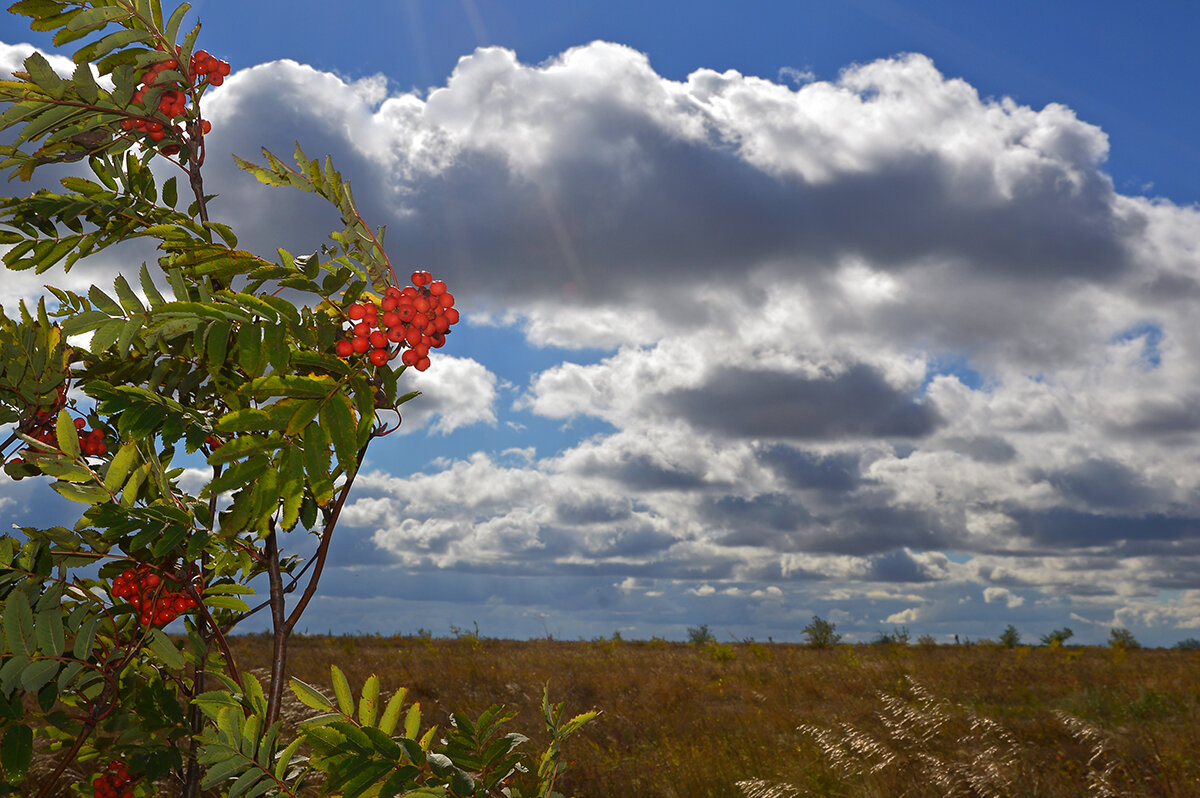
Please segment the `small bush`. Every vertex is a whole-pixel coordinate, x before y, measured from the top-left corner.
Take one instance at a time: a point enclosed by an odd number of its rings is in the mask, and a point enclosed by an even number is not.
[[[832,623],[814,615],[811,623],[802,630],[802,634],[806,639],[807,645],[812,648],[828,648],[837,644],[843,637],[835,632],[836,624]]]
[[[1021,634],[1014,625],[1009,624],[998,638],[999,645],[1009,648],[1015,648],[1020,644]]]
[[[716,642],[716,638],[711,632],[707,624],[703,624],[697,627],[688,627],[687,632],[688,640],[689,644],[700,646]]]

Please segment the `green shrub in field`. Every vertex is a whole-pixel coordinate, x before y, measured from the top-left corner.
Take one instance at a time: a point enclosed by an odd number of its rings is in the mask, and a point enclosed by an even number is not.
[[[829,648],[839,643],[843,636],[836,633],[836,624],[814,615],[811,623],[802,630],[802,634],[805,638],[808,646],[812,648]]]

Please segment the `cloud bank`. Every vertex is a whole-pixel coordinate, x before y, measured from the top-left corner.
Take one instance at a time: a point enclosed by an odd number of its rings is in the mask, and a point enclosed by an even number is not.
[[[1070,611],[1169,642],[1200,626],[1200,374],[1200,268],[1200,210],[1116,192],[1104,170],[1108,137],[1061,104],[1031,109],[941,74],[928,57],[911,53],[847,68],[834,81],[770,79],[699,69],[681,83],[658,76],[645,55],[622,45],[596,41],[534,66],[499,47],[464,56],[445,84],[420,93],[391,93],[383,75],[353,82],[286,60],[242,69],[209,96],[211,185],[222,187],[215,212],[236,224],[251,248],[314,250],[331,219],[319,202],[259,186],[233,169],[228,153],[254,157],[260,144],[287,155],[298,137],[309,154],[329,152],[354,184],[358,203],[386,223],[393,256],[450,280],[466,317],[534,347],[601,350],[600,357],[565,357],[506,390],[490,364],[467,353],[420,387],[434,400],[405,419],[405,429],[447,434],[507,418],[603,422],[607,431],[550,448],[538,440],[520,452],[478,451],[417,472],[382,461],[366,476],[347,510],[347,575],[331,588],[357,596],[398,596],[384,573],[435,586],[454,573],[483,581],[496,617],[567,618],[583,630],[621,622],[650,635],[706,619],[792,638],[815,611],[868,639],[880,625],[908,624],[934,634],[996,634],[1008,621],[1055,628]],[[421,606],[406,598],[380,610],[404,624]]]

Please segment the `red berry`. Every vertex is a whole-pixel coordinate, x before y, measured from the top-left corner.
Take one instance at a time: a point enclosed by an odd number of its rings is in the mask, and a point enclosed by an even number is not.
[[[218,86],[222,85],[224,79],[223,75],[218,72],[214,74],[210,73],[208,77],[208,81],[210,85],[214,86]]]
[[[365,336],[355,336],[352,342],[352,349],[354,353],[359,354],[365,353],[371,348],[368,338]]]
[[[364,306],[359,303],[354,303],[348,308],[347,313],[348,317],[352,320],[357,321],[361,320],[365,316],[366,312]]]
[[[429,284],[429,290],[432,295],[439,296],[443,294],[447,291],[447,286],[444,281],[438,280],[439,281],[434,281]]]
[[[451,307],[446,309],[443,316],[452,325],[458,322],[460,317],[459,312],[457,309]]]
[[[428,357],[422,357],[416,362],[415,368],[419,371],[423,371],[427,370],[430,366],[431,362]]]
[[[354,351],[353,346],[349,340],[339,340],[336,345],[336,352],[339,357],[346,358],[350,357]]]
[[[419,359],[419,357],[415,351],[411,349],[406,349],[401,356],[401,362],[406,366],[415,366]]]
[[[382,348],[377,348],[372,351],[369,357],[371,363],[376,366],[383,366],[389,358],[387,350]]]
[[[386,334],[377,330],[371,333],[368,339],[372,347],[376,349],[385,348],[387,344],[387,338]]]
[[[440,306],[444,308],[451,308],[454,304],[454,298],[452,294],[447,292],[441,295],[439,301]]]

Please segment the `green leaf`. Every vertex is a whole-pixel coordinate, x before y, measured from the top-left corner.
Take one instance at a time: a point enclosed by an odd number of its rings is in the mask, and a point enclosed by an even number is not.
[[[366,681],[363,688],[358,707],[358,713],[359,723],[363,726],[370,727],[374,725],[377,715],[380,685],[378,677],[372,673]]]
[[[274,417],[266,410],[258,408],[245,408],[230,412],[221,417],[214,426],[215,431],[225,433],[250,432],[267,432],[274,429]]]
[[[51,487],[62,496],[73,501],[91,505],[103,503],[111,498],[108,492],[102,487],[98,485],[83,485],[62,481],[53,483]]]
[[[306,427],[304,434],[304,465],[314,499],[319,506],[326,506],[332,498],[334,489],[331,474],[331,465],[330,444],[327,432],[319,424]]]
[[[353,695],[348,681],[343,671],[337,665],[331,665],[331,676],[333,683],[333,687],[338,703],[340,711],[345,715],[350,716],[354,711],[354,706]]]
[[[289,683],[292,690],[298,700],[305,705],[314,709],[325,711],[333,709],[333,705],[319,690],[296,678],[292,678]]]
[[[68,336],[85,333],[93,330],[102,324],[111,320],[110,315],[98,310],[88,310],[74,315],[62,322],[62,333]]]
[[[103,353],[116,343],[125,329],[126,321],[122,318],[116,318],[103,323],[96,328],[89,343],[89,351],[98,355]]]
[[[52,607],[38,613],[36,621],[36,631],[39,651],[44,655],[51,657],[58,657],[62,655],[65,648],[65,635],[61,609],[57,607]]]
[[[404,736],[409,739],[416,739],[420,729],[421,717],[420,703],[416,702],[411,706],[406,714],[404,726]]]
[[[28,693],[35,693],[57,676],[60,664],[57,660],[41,659],[33,662],[22,671],[21,678],[21,688]]]
[[[246,602],[234,596],[225,596],[221,595],[211,596],[205,595],[204,598],[205,605],[216,608],[225,609],[241,612],[247,612],[251,609]]]
[[[0,742],[0,767],[3,771],[4,781],[11,785],[18,785],[23,781],[32,759],[33,749],[33,729],[26,725],[15,725],[6,729],[3,738]]]
[[[115,281],[114,286],[122,307],[128,314],[137,314],[144,313],[146,309],[131,288],[123,275],[118,275]]]
[[[79,433],[75,426],[74,421],[69,411],[65,408],[59,412],[56,421],[56,439],[59,449],[67,456],[77,460],[81,455],[79,442]]]
[[[14,653],[23,653],[30,658],[36,653],[37,643],[32,610],[24,590],[17,589],[12,591],[4,605],[3,622],[4,633],[8,649]]]
[[[407,688],[402,687],[395,692],[389,700],[386,706],[377,728],[386,734],[391,735],[395,729],[399,719],[403,703],[407,695]]]
[[[74,656],[78,659],[86,659],[91,654],[100,620],[99,616],[94,616],[85,620],[80,626],[76,634],[72,649]]]
[[[88,296],[94,306],[112,316],[124,317],[124,312],[120,305],[96,286],[92,285],[89,289]]]
[[[271,374],[251,381],[245,390],[251,398],[262,399],[286,396],[305,398],[324,398],[332,394],[336,389],[336,384],[332,378],[327,376],[303,376]]]
[[[83,10],[76,14],[66,25],[66,29],[75,31],[87,29],[98,25],[127,20],[132,16],[131,12],[117,6],[101,6]]]
[[[104,486],[110,493],[116,493],[124,483],[133,467],[137,464],[139,457],[138,449],[135,443],[129,442],[122,445],[113,457],[104,476]]]
[[[30,75],[31,81],[40,88],[44,90],[56,99],[62,99],[65,87],[63,80],[57,75],[45,57],[40,53],[36,51],[24,60],[25,71]]]
[[[286,444],[282,438],[266,438],[255,435],[243,435],[227,442],[208,456],[207,461],[210,465],[220,465],[252,455],[277,450]]]
[[[191,7],[189,3],[181,3],[171,15],[166,24],[164,30],[164,35],[167,41],[173,43],[177,40],[178,32],[184,17]]]
[[[146,265],[143,261],[139,275],[139,280],[143,291],[146,295],[151,307],[156,307],[165,303],[166,301],[155,285]]]
[[[172,670],[178,670],[183,668],[185,664],[184,658],[175,644],[162,629],[156,627],[151,629],[149,636],[148,644],[151,651],[162,663]]]
[[[320,417],[322,426],[330,432],[339,463],[348,474],[354,469],[357,458],[357,428],[350,399],[344,393],[338,392],[321,409]]]
[[[89,64],[81,63],[76,68],[72,80],[77,92],[84,101],[93,104],[97,102],[99,95],[99,87],[94,78]]]

